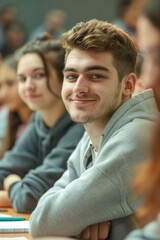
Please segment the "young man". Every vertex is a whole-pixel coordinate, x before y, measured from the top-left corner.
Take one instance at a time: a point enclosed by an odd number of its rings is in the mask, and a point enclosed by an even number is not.
[[[147,148],[145,148],[149,142],[150,134],[150,129],[153,124],[156,117],[157,109],[152,91],[147,91],[142,93],[131,99],[136,80],[135,69],[137,54],[136,48],[130,37],[120,29],[109,23],[94,19],[87,22],[83,22],[78,24],[62,36],[62,44],[66,51],[66,55],[64,73],[64,81],[62,89],[62,97],[68,111],[72,119],[76,122],[82,123],[86,129],[86,133],[71,156],[68,162],[68,169],[56,183],[40,200],[30,219],[30,232],[34,237],[43,236],[77,236],[83,239],[105,239],[107,236],[107,227],[105,230],[105,221],[111,221],[110,235],[109,239],[123,239],[130,230],[136,228],[136,223],[133,215],[139,203],[132,201],[131,190],[131,183],[133,170],[137,162],[143,161],[147,156]]]

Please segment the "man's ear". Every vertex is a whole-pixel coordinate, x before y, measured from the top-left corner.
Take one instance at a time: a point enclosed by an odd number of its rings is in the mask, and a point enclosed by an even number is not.
[[[122,93],[123,97],[127,97],[131,96],[135,88],[135,83],[136,85],[137,78],[135,73],[130,73],[124,77],[123,82],[124,86],[123,91]]]

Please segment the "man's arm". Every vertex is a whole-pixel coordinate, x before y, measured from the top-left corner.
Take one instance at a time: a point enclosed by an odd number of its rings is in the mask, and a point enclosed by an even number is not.
[[[132,197],[131,181],[133,176],[133,171],[135,164],[147,158],[147,152],[143,150],[144,140],[142,144],[141,139],[142,135],[138,135],[138,131],[125,128],[125,131],[120,130],[118,139],[116,133],[99,154],[93,167],[83,171],[85,158],[80,160],[81,157],[84,158],[85,149],[83,147],[83,142],[79,147],[79,151],[76,150],[72,155],[69,162],[68,169],[65,173],[48,192],[42,196],[34,212],[32,213],[30,221],[30,232],[34,237],[51,235],[64,236],[75,236],[81,233],[84,229],[93,224],[115,219],[123,218],[133,214],[137,206],[137,202],[133,204]],[[144,122],[142,128],[148,129]]]
[[[127,202],[127,198],[129,198],[128,193],[126,194],[126,198],[122,200],[122,195],[121,186],[122,182],[120,182],[120,187],[111,179],[108,171],[108,176],[103,172],[101,172],[98,168],[93,166],[85,172],[77,179],[69,183],[68,171],[64,174],[60,184],[52,188],[45,194],[41,198],[35,211],[32,213],[30,221],[31,225],[31,234],[34,236],[56,235],[61,236],[73,236],[77,235],[83,231],[86,227],[91,225],[113,219],[118,217],[132,214],[132,210]],[[67,178],[68,185],[61,189],[60,190],[60,186],[64,186],[65,179],[63,178]]]

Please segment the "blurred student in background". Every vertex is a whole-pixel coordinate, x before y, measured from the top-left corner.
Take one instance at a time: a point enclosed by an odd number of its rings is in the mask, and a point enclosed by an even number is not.
[[[15,5],[6,5],[0,9],[0,51],[3,57],[4,58],[12,53],[24,44],[27,38],[27,33],[25,25],[20,21],[18,17],[18,13],[17,9]]]
[[[4,37],[4,43],[0,50],[3,57],[4,58],[13,54],[16,50],[24,45],[27,39],[27,33],[24,24],[23,24],[19,21],[18,21],[9,25],[5,32]]]
[[[17,20],[18,15],[16,6],[11,4],[7,5],[5,3],[5,6],[0,9],[0,49],[2,48],[5,41],[5,33],[8,27]]]
[[[67,18],[65,11],[61,9],[51,9],[46,15],[43,23],[35,29],[31,33],[29,37],[29,41],[35,40],[38,37],[45,32],[49,33],[52,35],[53,39],[57,40],[60,39],[60,38],[62,34],[65,30],[64,31],[64,27],[66,20],[66,16]]]
[[[155,91],[154,92],[159,109],[160,109],[160,81],[159,77],[160,71],[160,2],[159,0],[155,0],[151,1],[152,0],[148,1],[144,8],[142,13],[137,23],[137,40],[141,54],[143,54],[143,59],[144,57],[140,78],[137,82],[137,92],[146,89],[151,88]]]
[[[61,97],[61,90],[63,78],[62,72],[64,67],[64,50],[59,43],[53,41],[51,36],[46,35],[38,40],[28,44],[20,52],[18,58],[17,69],[19,94],[23,100],[29,107],[31,109],[36,112],[34,119],[29,125],[23,135],[16,144],[12,151],[6,153],[3,159],[0,163],[0,189],[2,190],[0,193],[0,206],[11,205],[19,212],[32,212],[36,206],[39,199],[59,178],[63,173],[66,170],[68,158],[78,143],[83,134],[84,130],[83,126],[72,122],[66,110]]]
[[[160,150],[159,146],[160,138],[160,118],[155,129],[154,128],[153,141],[151,147],[151,159],[145,162],[138,171],[138,175],[135,184],[135,189],[136,193],[142,197],[142,206],[137,214],[137,218],[142,229],[132,232],[125,240],[160,240]],[[160,110],[160,0],[149,0],[144,8],[143,13],[138,22],[138,40],[140,48],[145,51],[144,58],[143,70],[142,75],[143,76],[142,81],[143,84],[142,87],[147,88],[153,88],[158,106]]]
[[[1,122],[0,127],[0,147],[1,149],[3,138],[4,138],[7,126],[7,121],[6,121],[8,113],[8,110],[4,105],[1,99],[0,100],[0,124]],[[3,60],[1,52],[0,53],[0,67],[1,65]],[[1,37],[1,33],[0,35]]]
[[[16,69],[4,63],[3,62],[0,66],[0,100],[2,104],[4,107],[2,111],[3,111],[3,117],[4,115],[3,121],[1,117],[1,123],[3,127],[1,134],[0,158],[2,158],[5,152],[8,150],[12,149],[17,139],[23,134],[24,130],[30,119],[32,112],[20,97],[18,93],[18,81],[16,73]]]
[[[118,6],[119,16],[118,18],[113,20],[112,23],[123,29],[125,31],[131,36],[134,38],[135,38],[136,28],[137,20],[146,1],[147,0],[120,0],[118,2]]]

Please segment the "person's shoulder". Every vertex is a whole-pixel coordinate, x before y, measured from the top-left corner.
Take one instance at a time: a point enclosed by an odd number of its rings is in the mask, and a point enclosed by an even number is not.
[[[75,132],[79,133],[78,132],[84,133],[85,130],[83,125],[79,123],[74,123],[70,128],[68,131],[70,131],[74,133],[74,132],[77,133]]]
[[[25,125],[24,131],[21,137],[22,138],[27,138],[36,134],[37,123],[35,122],[37,122],[35,113],[33,113],[30,118],[27,124],[28,125]]]
[[[29,41],[30,41],[34,40],[38,37],[43,33],[47,31],[47,30],[44,25],[40,25],[38,26],[34,29],[32,31],[29,36]]]
[[[75,143],[79,142],[82,137],[83,137],[84,131],[85,131],[83,126],[82,124],[74,123],[72,126],[71,124],[67,131],[65,135],[64,134],[64,138],[69,140],[71,142],[75,142]]]
[[[128,235],[124,240],[154,240],[152,239],[157,240],[159,240],[160,238],[160,222],[157,221],[159,220],[156,220],[154,221],[150,223],[149,223],[141,229],[139,229],[135,230]]]

